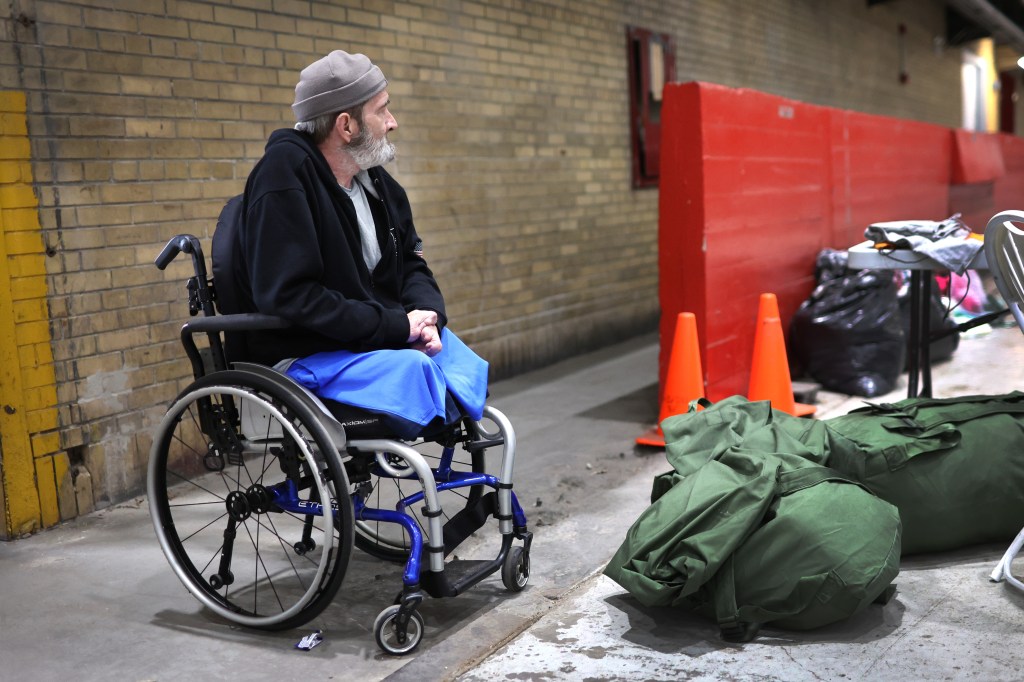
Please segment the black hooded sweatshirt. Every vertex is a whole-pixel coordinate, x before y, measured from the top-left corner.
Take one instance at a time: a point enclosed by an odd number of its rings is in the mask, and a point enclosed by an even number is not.
[[[263,156],[248,177],[230,250],[233,309],[223,312],[259,312],[282,317],[292,322],[296,328],[246,333],[244,352],[233,357],[272,365],[283,358],[300,358],[314,353],[342,349],[356,351],[406,347],[410,328],[406,312],[416,309],[436,311],[441,328],[446,322],[443,296],[422,255],[407,196],[402,187],[381,167],[368,170],[376,196],[366,192],[376,226],[382,257],[371,274],[362,258],[361,239],[355,209],[339,185],[326,160],[307,134],[285,128],[271,134]]]

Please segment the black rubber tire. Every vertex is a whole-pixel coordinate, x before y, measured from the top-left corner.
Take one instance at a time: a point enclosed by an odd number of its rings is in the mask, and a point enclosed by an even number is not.
[[[502,580],[505,587],[512,592],[521,592],[528,583],[530,572],[530,564],[529,553],[521,546],[513,546],[507,554],[502,566]]]
[[[375,620],[373,628],[375,640],[380,648],[388,654],[399,656],[408,654],[415,650],[422,640],[424,632],[424,622],[422,616],[416,611],[411,612],[407,630],[407,640],[404,644],[397,641],[396,631],[394,624],[399,612],[400,606],[392,605],[383,610]]]
[[[270,379],[244,371],[227,370],[204,376],[188,387],[171,406],[153,441],[147,482],[151,513],[160,544],[172,568],[193,595],[213,611],[231,621],[258,629],[279,630],[300,626],[321,613],[339,591],[350,559],[355,531],[348,479],[335,445],[310,403]],[[274,488],[294,483],[301,501],[326,504],[335,514],[315,516],[283,511],[269,500]],[[223,453],[210,444],[243,437],[247,449],[218,470],[207,458],[226,460]],[[243,433],[237,414],[250,405],[256,414],[265,414],[267,433]],[[235,534],[230,561],[224,560],[225,531],[233,527]],[[293,550],[308,532],[316,536],[305,554]],[[205,405],[221,409],[222,417],[212,426]],[[275,439],[268,430],[275,423],[285,435]],[[262,431],[265,424],[257,419],[251,429]],[[232,570],[221,572],[224,563]]]

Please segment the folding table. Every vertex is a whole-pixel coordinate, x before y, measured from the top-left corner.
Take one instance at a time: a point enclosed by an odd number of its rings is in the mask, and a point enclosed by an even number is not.
[[[908,249],[876,249],[874,242],[865,241],[848,249],[848,268],[854,270],[868,269],[879,270],[909,270],[911,274],[910,285],[910,317],[908,346],[908,397],[932,397],[930,348],[931,343],[930,318],[933,272],[948,269],[936,261]],[[969,265],[967,269],[988,270],[984,249],[980,249]],[[981,323],[973,319],[959,328],[966,329]],[[1000,313],[987,317],[986,321],[998,317]],[[920,374],[921,390],[918,394],[918,378]]]

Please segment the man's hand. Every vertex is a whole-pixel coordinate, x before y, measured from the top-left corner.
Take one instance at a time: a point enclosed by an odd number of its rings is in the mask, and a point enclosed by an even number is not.
[[[413,343],[419,340],[423,332],[424,328],[431,326],[436,327],[438,320],[436,311],[414,310],[407,313],[410,329],[409,336],[407,340],[408,343]]]
[[[407,341],[413,348],[421,351],[432,357],[441,351],[442,347],[439,330],[437,328],[437,313],[432,311],[414,310],[408,313],[410,328],[410,333]]]
[[[423,332],[419,340],[415,342],[411,345],[412,348],[422,351],[430,357],[437,355],[442,349],[442,345],[439,331],[436,326],[430,326],[424,328]]]

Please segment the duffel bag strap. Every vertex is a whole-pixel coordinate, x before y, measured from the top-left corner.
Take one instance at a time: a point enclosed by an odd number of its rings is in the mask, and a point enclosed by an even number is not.
[[[947,398],[911,398],[895,403],[872,403],[864,400],[866,406],[851,411],[850,413],[867,413],[899,419],[906,427],[926,431],[942,424],[953,424],[969,421],[993,414],[1024,414],[1024,393],[1017,391],[1002,395],[981,395],[959,396]],[[922,414],[922,410],[926,410],[926,414]]]
[[[811,465],[799,469],[779,472],[779,479],[778,496],[784,496],[803,489],[809,488],[826,481],[834,481],[856,485],[867,490],[861,483],[854,481],[838,472],[825,466]]]
[[[736,600],[736,590],[732,556],[729,558],[707,586],[713,590],[715,613],[720,629],[720,635],[726,642],[741,643],[749,642],[755,638],[762,624],[795,616],[808,608],[811,604],[794,604],[792,608],[785,611],[772,611],[756,606],[738,606]],[[808,583],[816,601],[827,602],[837,599],[847,601],[855,597],[844,591],[846,585],[834,570],[827,573],[811,577]]]
[[[1017,392],[1005,395],[982,395],[935,399],[919,399],[914,405],[914,412],[918,422],[922,423],[925,429],[929,430],[947,423],[958,424],[997,414],[1024,414],[1024,394]],[[926,414],[922,414],[923,408],[930,408]]]
[[[756,637],[760,627],[759,623],[748,622],[740,620],[735,594],[734,561],[731,556],[716,573],[712,582],[713,595],[715,612],[720,629],[720,635],[724,641],[732,643],[743,643],[751,641]]]

